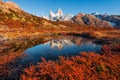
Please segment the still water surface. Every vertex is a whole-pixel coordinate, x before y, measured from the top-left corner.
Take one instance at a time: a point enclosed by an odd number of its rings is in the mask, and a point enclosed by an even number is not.
[[[25,51],[25,55],[26,53],[27,55],[26,59],[31,61],[31,63],[35,63],[42,60],[40,58],[42,57],[46,59],[47,60],[54,60],[58,59],[59,56],[66,56],[79,55],[80,52],[94,52],[99,53],[101,49],[101,45],[96,45],[98,44],[93,43],[93,40],[87,39],[81,38],[83,37],[69,36],[61,36],[57,38],[52,40],[45,43],[40,44],[31,48],[29,48]]]

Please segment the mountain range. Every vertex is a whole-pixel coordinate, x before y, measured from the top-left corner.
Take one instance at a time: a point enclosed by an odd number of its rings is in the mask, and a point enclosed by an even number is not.
[[[44,16],[44,15],[40,17],[47,19],[47,20],[56,21],[67,21],[78,24],[83,25],[85,25],[97,27],[114,27],[118,28],[120,25],[120,15],[112,15],[104,14],[94,13],[88,14],[80,13],[76,15],[72,16],[74,15],[64,15],[62,10],[60,7],[56,13],[54,13],[51,9],[49,16],[48,18],[48,16]]]
[[[21,9],[17,4],[11,1],[4,2],[0,1],[0,32],[1,32],[0,36],[0,40],[19,38],[26,36],[34,36],[40,34],[48,34],[47,31],[58,30],[71,30],[74,28],[70,26],[76,25],[83,28],[84,26],[93,27],[106,27],[110,28],[114,27],[116,28],[120,27],[120,17],[119,15],[115,15],[99,14],[91,13],[93,14],[88,14],[80,13],[74,16],[70,15],[64,15],[62,9],[57,9],[59,10],[55,13],[51,11],[50,12],[50,17],[52,17],[48,20],[42,17],[36,16],[32,14],[30,14]],[[24,34],[21,34],[22,33]],[[31,33],[33,34],[30,34]]]
[[[86,14],[80,13],[76,15],[72,18],[73,21],[76,20],[76,16],[77,18],[81,18],[83,23],[87,25],[91,25],[105,27],[112,27],[119,28],[120,26],[120,15],[111,15],[104,13],[106,14],[100,14],[96,13]],[[81,22],[79,21],[74,21],[79,23]]]
[[[1,15],[4,15],[0,17],[2,18],[1,19],[0,23],[5,24],[5,23],[8,24],[8,22],[10,23],[11,21],[15,20],[15,22],[18,21],[22,22],[26,21],[27,22],[23,24],[30,24],[31,21],[31,23],[33,22],[36,27],[39,23],[40,25],[41,20],[38,20],[43,18],[43,21],[47,21],[49,23],[50,21],[48,20],[54,21],[63,21],[77,24],[82,25],[92,26],[97,27],[114,27],[118,28],[120,25],[120,15],[114,15],[102,14],[94,13],[88,14],[80,13],[73,16],[74,15],[64,15],[62,10],[60,7],[56,13],[55,13],[51,10],[48,18],[48,16],[41,16],[41,18],[37,16],[30,14],[24,11],[15,3],[11,1],[3,2],[1,0],[0,5],[0,11]],[[6,20],[10,20],[8,21],[4,21]],[[45,20],[46,18],[47,20]]]
[[[93,15],[80,13],[76,15],[71,19],[71,23],[72,22],[82,25],[87,25],[97,27],[113,27],[110,23],[104,20],[102,20],[98,18]]]
[[[120,15],[114,15],[102,14],[97,14],[93,13],[91,14],[98,18],[102,20],[104,20],[108,22],[113,26],[116,27],[120,27]]]

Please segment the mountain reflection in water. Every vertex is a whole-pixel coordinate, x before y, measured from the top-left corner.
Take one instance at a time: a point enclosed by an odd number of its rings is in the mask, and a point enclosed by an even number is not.
[[[60,51],[65,45],[70,46],[75,44],[79,46],[79,45],[84,44],[91,44],[92,42],[91,41],[87,41],[87,42],[82,40],[81,38],[78,40],[79,39],[75,40],[74,39],[72,40],[67,39],[69,40],[65,39],[67,40],[53,40],[46,43],[42,43],[45,45],[50,44],[50,46],[53,50],[54,47],[57,47]]]
[[[40,60],[40,57],[43,57],[48,60],[54,60],[58,59],[59,56],[68,56],[77,55],[81,52],[94,52],[99,53],[101,49],[101,45],[98,45],[92,42],[94,41],[86,39],[79,37],[61,37],[63,38],[54,39],[45,43],[35,46],[26,50],[25,53],[29,56],[27,57],[33,59],[33,61],[37,62],[35,61]]]

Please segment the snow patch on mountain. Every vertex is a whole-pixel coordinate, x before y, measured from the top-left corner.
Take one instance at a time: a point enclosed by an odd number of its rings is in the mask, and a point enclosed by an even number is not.
[[[60,7],[56,13],[55,13],[51,10],[50,9],[49,17],[44,15],[40,16],[43,18],[48,19],[46,20],[57,21],[62,21],[71,20],[72,17],[73,19],[73,15],[67,14],[68,15],[64,15],[62,9]]]
[[[110,22],[109,22],[112,26],[116,26],[116,23]]]

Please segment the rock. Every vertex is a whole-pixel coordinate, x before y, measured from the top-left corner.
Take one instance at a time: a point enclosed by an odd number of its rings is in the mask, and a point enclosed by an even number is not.
[[[87,25],[95,27],[112,27],[112,25],[108,22],[104,20],[99,20],[101,19],[97,18],[94,16],[93,15],[80,13],[81,14],[78,14],[72,18],[72,20],[73,22],[81,25],[82,24],[83,25]]]
[[[109,15],[103,14],[99,14],[97,15],[93,15],[96,17],[102,20],[104,20],[108,22],[115,27],[120,27],[120,15]]]

